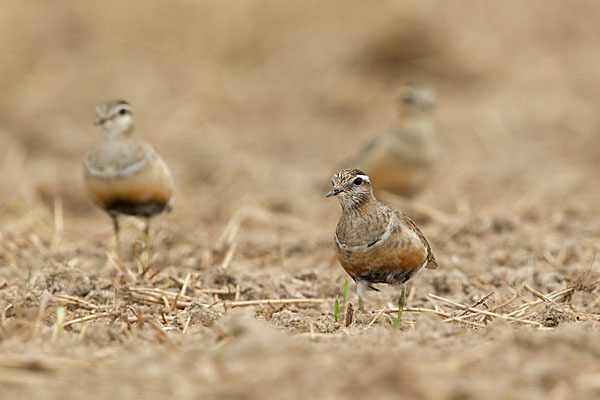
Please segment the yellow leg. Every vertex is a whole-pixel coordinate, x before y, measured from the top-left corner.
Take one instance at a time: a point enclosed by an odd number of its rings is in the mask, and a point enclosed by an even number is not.
[[[138,274],[142,277],[150,270],[151,266],[151,255],[150,248],[151,244],[150,237],[150,218],[146,216],[146,224],[144,230],[145,255],[141,254],[138,259],[141,262],[138,266]]]
[[[405,288],[404,284],[402,287],[401,294],[398,301],[398,314],[396,319],[393,324],[393,328],[395,329],[399,329],[400,322],[402,317],[403,309],[405,305],[406,301]]]
[[[357,286],[358,306],[358,311],[361,315],[362,314],[364,313],[364,309],[363,298],[368,286],[363,281],[359,280],[357,280]]]
[[[398,321],[400,321],[402,316],[404,305],[405,307],[406,299],[405,288],[403,285],[400,297],[398,303],[399,308],[398,315]]]
[[[113,221],[114,232],[115,236],[115,249],[116,255],[119,260],[121,259],[120,239],[119,236],[119,227],[118,218],[116,214],[110,214],[111,217]]]
[[[145,242],[146,250],[149,260],[150,250],[150,218],[147,218],[146,220],[146,224],[144,232],[145,238]]]
[[[362,297],[358,296],[358,310],[360,314],[363,314],[364,312],[364,306]]]

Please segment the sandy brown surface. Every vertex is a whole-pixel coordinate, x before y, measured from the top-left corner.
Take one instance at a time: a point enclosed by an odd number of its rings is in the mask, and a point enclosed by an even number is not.
[[[166,2],[7,1],[0,5],[0,382],[0,398],[128,398],[270,398],[579,399],[600,397],[599,280],[595,251],[600,238],[599,168],[600,128],[600,6],[594,1],[472,1],[460,5],[437,1],[382,2],[377,7],[361,1],[180,1]],[[438,90],[436,124],[442,153],[434,180],[412,205],[388,197],[387,201],[416,218],[432,244],[441,268],[422,272],[410,281],[408,307],[398,333],[391,328],[392,313],[378,311],[394,307],[398,293],[391,288],[367,295],[365,312],[348,327],[334,321],[333,300],[342,294],[346,276],[334,259],[332,234],[340,211],[337,201],[323,197],[338,164],[393,123],[395,87],[409,81],[426,82]],[[110,260],[113,244],[110,219],[86,199],[81,179],[81,160],[99,132],[92,126],[95,104],[112,97],[125,97],[133,106],[138,133],[159,147],[175,176],[177,199],[174,212],[154,219],[152,270],[141,277],[137,258],[143,225],[133,218],[125,219],[123,266]],[[299,299],[305,303],[247,305],[244,300]],[[464,312],[458,304],[471,305],[490,294],[476,309],[494,313]],[[356,294],[351,284],[348,300],[356,305]]]

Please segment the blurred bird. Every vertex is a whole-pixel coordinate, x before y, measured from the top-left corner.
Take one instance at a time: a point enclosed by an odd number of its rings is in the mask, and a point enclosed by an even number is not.
[[[113,220],[117,256],[120,257],[120,248],[118,214],[124,214],[144,217],[146,221],[145,233],[146,249],[149,250],[149,225],[151,217],[165,210],[170,210],[174,202],[172,177],[169,168],[153,146],[133,136],[133,120],[130,105],[124,100],[107,100],[96,107],[97,118],[95,125],[101,126],[101,134],[84,160],[84,180],[88,194],[94,203],[106,211]]]
[[[431,176],[435,162],[438,156],[438,145],[430,117],[431,112],[435,104],[435,93],[431,88],[414,85],[403,86],[399,99],[400,110],[398,119],[394,124],[389,132],[373,139],[368,145],[345,165],[367,171],[373,179],[375,192],[386,191],[405,197],[412,197],[424,188]]]
[[[336,228],[335,239],[338,259],[344,269],[356,283],[360,311],[364,311],[363,300],[366,289],[377,290],[373,285],[380,283],[401,286],[401,295],[399,301],[398,321],[400,321],[405,302],[405,290],[404,283],[424,267],[435,270],[438,265],[427,239],[412,220],[407,216],[378,201],[374,196],[370,179],[365,173],[357,169],[343,169],[335,174],[332,179],[333,188],[326,196],[337,196],[342,208],[342,214]]]

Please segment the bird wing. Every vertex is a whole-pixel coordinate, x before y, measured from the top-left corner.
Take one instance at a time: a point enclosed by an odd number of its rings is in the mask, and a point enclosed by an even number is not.
[[[175,201],[175,196],[173,192],[174,183],[172,175],[170,169],[166,163],[161,152],[152,145],[148,143],[148,145],[159,163],[161,164],[161,173],[166,181],[168,186],[170,187],[171,194],[168,203],[165,208],[168,211],[172,211]]]
[[[436,260],[430,245],[426,237],[410,217],[400,212],[396,211],[396,216],[403,222],[407,225],[410,226],[423,242],[427,250],[427,254],[426,263],[425,267],[429,269],[438,269],[438,264]]]

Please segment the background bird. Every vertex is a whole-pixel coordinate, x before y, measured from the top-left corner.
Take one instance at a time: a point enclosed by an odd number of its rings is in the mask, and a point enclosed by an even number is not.
[[[364,310],[363,300],[366,289],[377,290],[373,284],[383,283],[402,286],[399,304],[398,321],[400,320],[405,301],[405,292],[404,283],[424,267],[434,269],[438,267],[435,257],[427,240],[415,223],[407,216],[378,201],[374,196],[369,176],[357,169],[343,169],[335,174],[332,179],[333,188],[326,196],[337,196],[342,209],[342,214],[336,228],[335,239],[338,259],[344,269],[356,283],[360,311]]]
[[[172,177],[168,166],[153,146],[133,136],[133,120],[130,106],[125,100],[111,100],[101,103],[96,109],[97,119],[95,124],[101,126],[101,134],[84,160],[84,179],[87,192],[93,202],[106,211],[113,220],[117,255],[120,256],[120,248],[118,214],[124,214],[144,217],[146,221],[145,236],[146,246],[149,250],[149,223],[151,217],[165,210],[170,210],[174,201]]]
[[[374,192],[386,191],[405,197],[412,197],[422,190],[430,180],[439,151],[431,119],[431,112],[434,107],[436,100],[435,92],[431,88],[417,85],[407,85],[402,88],[398,98],[399,106],[399,115],[389,132],[375,138],[352,159],[345,163],[345,167],[357,168],[367,172],[373,178]]]

